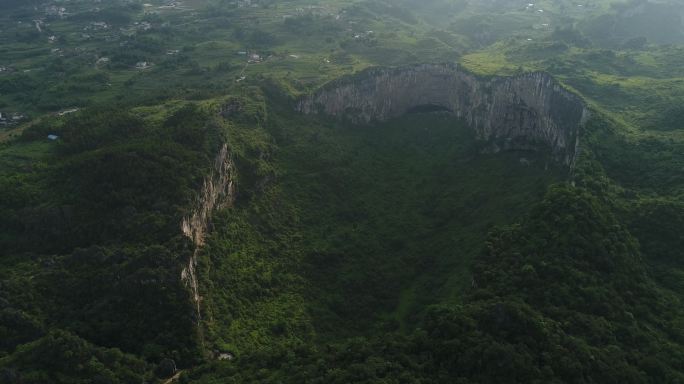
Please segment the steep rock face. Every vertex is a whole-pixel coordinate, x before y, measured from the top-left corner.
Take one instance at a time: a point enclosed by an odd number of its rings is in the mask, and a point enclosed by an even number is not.
[[[216,156],[213,169],[210,175],[206,177],[192,209],[189,215],[183,218],[181,228],[185,236],[192,240],[194,247],[194,251],[187,264],[183,269],[181,277],[186,286],[191,290],[199,321],[201,313],[200,309],[201,299],[199,292],[198,281],[196,272],[198,252],[204,244],[205,238],[209,230],[211,214],[216,210],[232,205],[235,197],[235,178],[236,170],[227,145],[225,143]]]
[[[463,70],[454,65],[441,65],[425,64],[416,66],[392,69],[380,68],[371,69],[354,76],[342,78],[299,100],[297,110],[306,114],[319,113],[345,118],[356,123],[365,123],[390,119],[424,106],[449,110],[457,116],[464,119],[476,132],[479,139],[491,142],[491,149],[538,149],[543,146],[548,147],[559,160],[570,165],[575,157],[580,129],[588,117],[588,110],[581,98],[565,89],[546,73],[538,72],[511,77],[479,77]]]

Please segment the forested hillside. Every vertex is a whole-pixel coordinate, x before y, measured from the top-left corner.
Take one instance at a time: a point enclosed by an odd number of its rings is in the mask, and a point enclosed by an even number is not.
[[[0,20],[0,384],[85,383],[684,383],[684,113],[680,104],[684,92],[684,8],[678,2],[649,0],[571,2],[567,1],[353,0],[285,1],[165,0],[4,1]]]

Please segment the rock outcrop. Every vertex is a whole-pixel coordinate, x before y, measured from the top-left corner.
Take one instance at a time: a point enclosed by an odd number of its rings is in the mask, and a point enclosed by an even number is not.
[[[224,144],[216,156],[213,169],[206,178],[189,215],[183,218],[181,228],[185,236],[192,240],[194,247],[194,251],[187,264],[183,269],[181,277],[183,281],[190,290],[192,294],[197,313],[197,321],[201,320],[201,300],[196,269],[198,252],[204,244],[206,236],[209,231],[211,214],[216,210],[230,206],[235,200],[235,181],[236,169],[227,144]]]
[[[298,101],[297,110],[306,114],[320,113],[347,119],[355,123],[366,123],[394,118],[423,107],[436,108],[450,111],[467,122],[475,131],[479,139],[487,141],[493,150],[548,148],[560,162],[570,165],[574,161],[580,130],[588,117],[588,109],[580,97],[565,89],[548,74],[541,72],[530,73],[509,77],[480,77],[452,65],[423,64],[416,66],[397,68],[373,68],[332,82]]]

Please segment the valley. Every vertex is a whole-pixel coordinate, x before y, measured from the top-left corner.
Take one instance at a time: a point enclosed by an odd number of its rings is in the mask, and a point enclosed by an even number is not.
[[[6,0],[0,22],[0,384],[163,383],[684,383],[684,255],[684,129],[681,110],[684,44],[684,12],[680,3],[662,0],[592,1],[335,0],[188,0],[182,1]]]

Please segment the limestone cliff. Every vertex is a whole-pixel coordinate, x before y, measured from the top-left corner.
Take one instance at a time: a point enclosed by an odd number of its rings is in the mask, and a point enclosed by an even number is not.
[[[568,165],[573,162],[580,130],[588,116],[588,110],[581,98],[565,89],[548,74],[541,72],[529,73],[511,77],[480,77],[463,70],[455,65],[424,64],[416,66],[397,68],[376,68],[332,82],[298,101],[297,110],[304,113],[320,113],[345,118],[357,123],[381,121],[400,116],[424,105],[448,110],[466,121],[475,131],[479,139],[488,141],[494,150],[507,149],[537,149],[541,146],[548,147],[558,159]]]
[[[194,251],[187,264],[183,269],[181,278],[191,291],[199,322],[201,313],[200,308],[201,302],[196,271],[198,252],[204,244],[205,238],[209,230],[211,215],[215,210],[229,206],[233,203],[235,196],[235,167],[229,152],[228,145],[224,144],[216,156],[212,171],[206,178],[189,215],[183,218],[181,226],[184,235],[191,239],[194,245]]]

